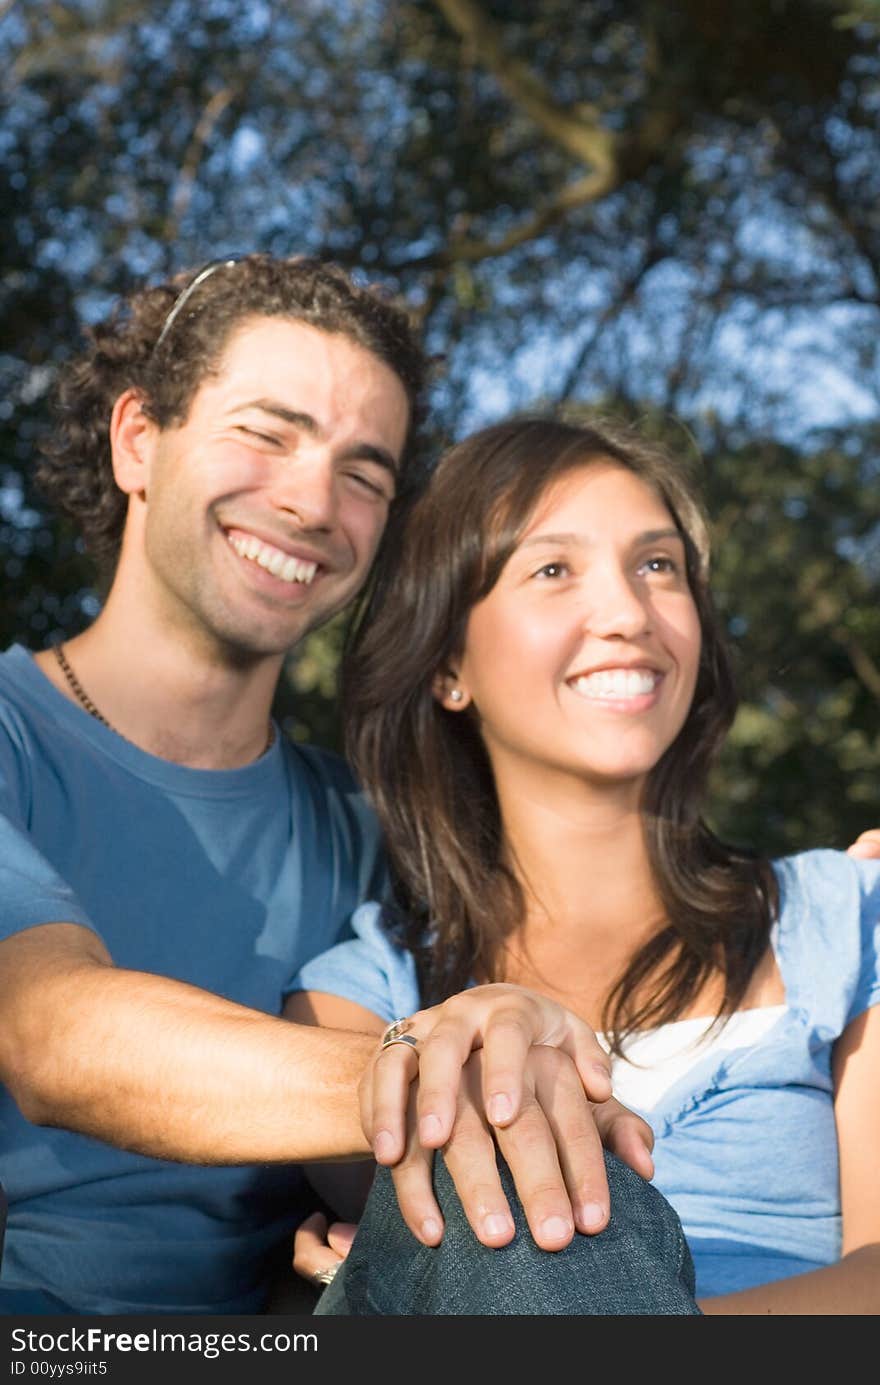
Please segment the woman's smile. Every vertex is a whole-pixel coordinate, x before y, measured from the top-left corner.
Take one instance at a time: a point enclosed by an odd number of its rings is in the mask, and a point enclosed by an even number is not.
[[[461,697],[474,707],[496,777],[505,779],[527,762],[531,778],[537,765],[589,780],[641,779],[652,769],[684,725],[695,688],[700,652],[699,620],[686,575],[683,540],[663,500],[646,482],[624,467],[600,459],[576,468],[550,484],[491,592],[472,608],[456,676]]]

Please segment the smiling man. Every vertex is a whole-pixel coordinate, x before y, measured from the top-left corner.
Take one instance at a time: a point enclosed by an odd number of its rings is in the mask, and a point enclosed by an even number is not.
[[[299,1164],[311,1160],[377,1157],[393,1167],[403,1213],[418,1238],[435,1245],[443,1231],[430,1180],[430,1150],[450,1140],[460,1068],[482,1044],[486,1079],[475,1097],[461,1093],[451,1150],[457,1187],[477,1236],[496,1246],[515,1234],[484,1111],[491,1099],[508,1101],[509,1163],[524,1174],[524,1199],[537,1242],[552,1250],[572,1239],[583,1203],[609,1203],[601,1152],[585,1095],[608,1096],[607,1062],[589,1031],[555,1005],[509,988],[483,987],[418,1017],[418,1116],[430,1134],[404,1151],[405,1098],[416,1069],[411,1034],[380,1050],[373,1035],[323,1030],[284,1018],[290,985],[304,962],[337,940],[354,908],[383,889],[384,872],[375,820],[340,759],[287,741],[271,722],[271,703],[286,653],[362,589],[393,505],[410,487],[425,361],[405,316],[378,294],[315,262],[249,255],[141,292],[91,335],[90,349],[62,378],[58,431],[45,452],[43,488],[75,520],[104,575],[106,598],[92,627],[36,657],[16,646],[0,657],[0,1162],[10,1212],[0,1280],[0,1312],[251,1312],[263,1307],[272,1271],[290,1251],[293,1230],[314,1203]],[[530,1044],[562,1047],[583,1081],[565,1113],[519,1112]],[[530,1189],[528,1163],[542,1142],[554,1155],[560,1127],[577,1136],[562,1173]],[[635,1117],[620,1116],[602,1135],[632,1162],[649,1160]]]

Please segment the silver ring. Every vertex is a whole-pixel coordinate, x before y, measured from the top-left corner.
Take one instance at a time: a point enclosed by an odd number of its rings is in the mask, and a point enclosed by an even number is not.
[[[343,1261],[339,1260],[336,1264],[314,1272],[311,1277],[314,1284],[319,1287],[325,1287],[330,1284],[341,1267]]]
[[[404,1044],[413,1049],[417,1048],[418,1040],[406,1031],[410,1028],[412,1022],[410,1017],[402,1017],[394,1021],[385,1031],[382,1035],[380,1053],[393,1044],[398,1043]]]
[[[417,1049],[418,1045],[418,1041],[414,1036],[407,1034],[403,1034],[388,1038],[383,1038],[381,1046],[380,1052],[395,1044],[403,1044],[413,1049]]]
[[[398,1039],[405,1034],[410,1027],[412,1020],[408,1017],[403,1017],[397,1019],[387,1027],[382,1036],[382,1047]]]

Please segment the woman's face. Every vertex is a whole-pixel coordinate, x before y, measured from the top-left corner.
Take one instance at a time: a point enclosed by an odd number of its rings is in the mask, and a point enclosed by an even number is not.
[[[691,704],[697,678],[701,640],[698,616],[686,576],[684,544],[663,501],[644,481],[618,464],[599,460],[567,473],[546,489],[493,590],[470,611],[463,655],[451,663],[458,682],[438,681],[438,696],[451,711],[473,704],[500,789],[543,783],[547,773],[603,785],[640,785],[681,730]]]

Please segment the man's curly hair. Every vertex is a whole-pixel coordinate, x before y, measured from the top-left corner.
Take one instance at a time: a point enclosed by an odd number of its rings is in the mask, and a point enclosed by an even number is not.
[[[145,412],[162,428],[185,422],[193,398],[203,381],[218,370],[229,336],[245,320],[252,316],[282,317],[346,336],[387,364],[400,378],[410,402],[410,424],[398,491],[406,492],[414,469],[415,439],[421,419],[427,362],[406,312],[376,287],[360,287],[339,267],[306,257],[283,259],[256,253],[217,267],[198,285],[171,322],[168,315],[193,277],[193,271],[180,273],[163,284],[136,292],[106,319],[86,332],[89,350],[62,368],[55,391],[56,430],[43,446],[36,479],[47,498],[75,521],[103,578],[111,577],[118,557],[127,509],[127,497],[117,488],[112,470],[108,431],[114,401],[132,387],[141,395]]]

